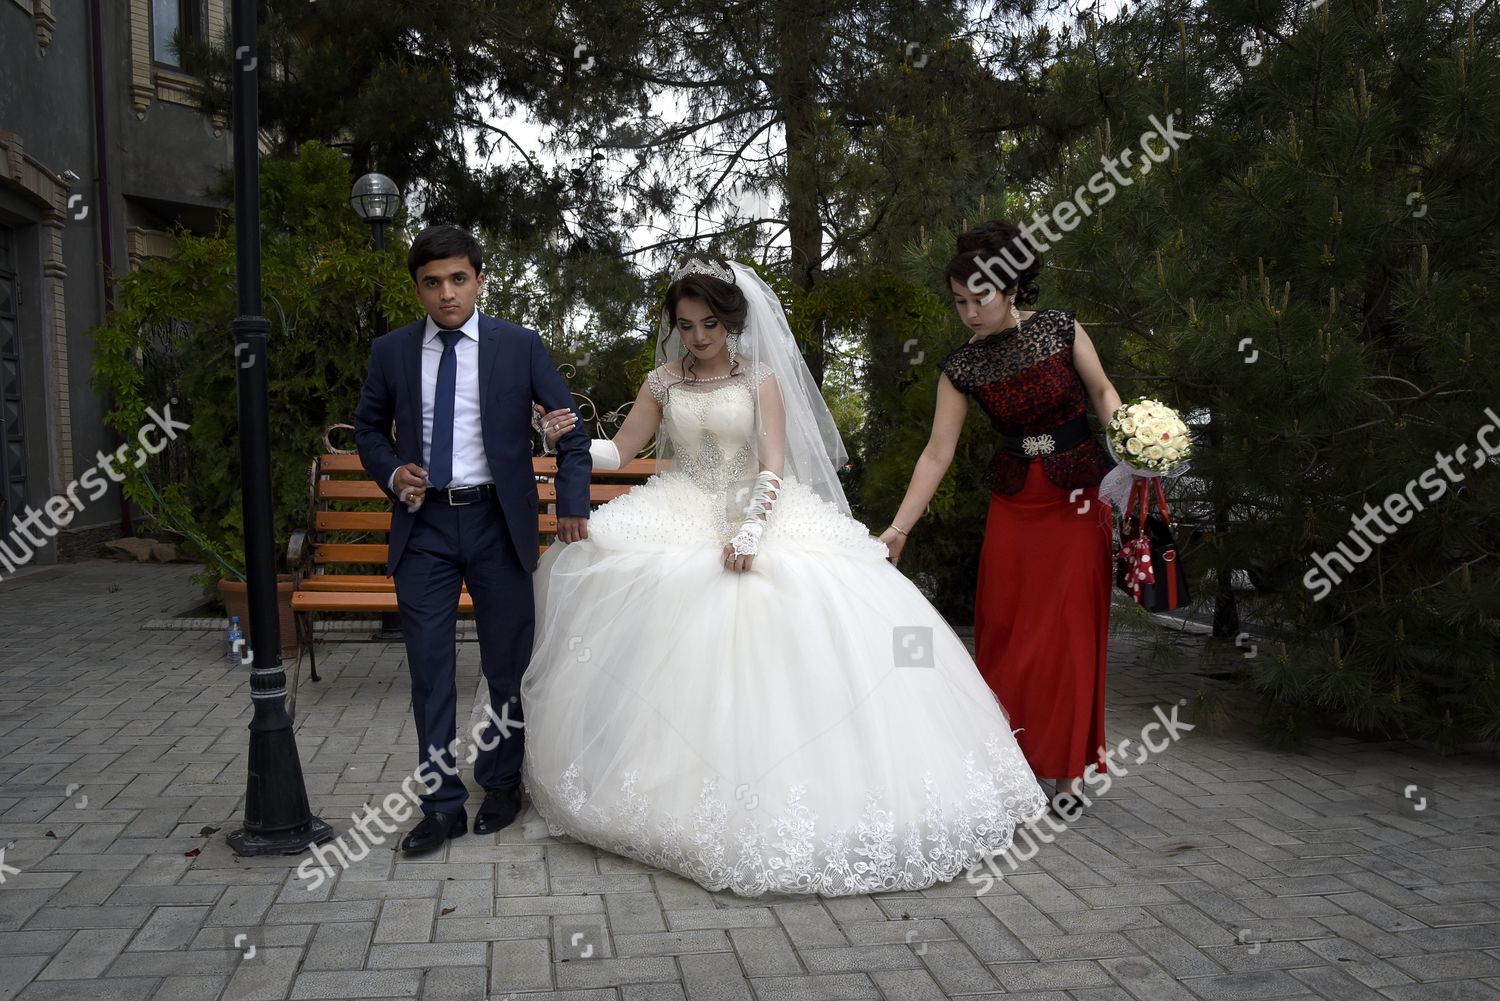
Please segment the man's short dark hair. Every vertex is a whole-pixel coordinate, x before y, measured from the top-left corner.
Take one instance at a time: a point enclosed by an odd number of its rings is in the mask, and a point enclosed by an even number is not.
[[[408,268],[413,280],[422,266],[432,261],[455,257],[466,256],[472,265],[476,277],[482,273],[482,248],[472,233],[460,227],[445,224],[428,227],[418,234],[411,244],[408,255]]]

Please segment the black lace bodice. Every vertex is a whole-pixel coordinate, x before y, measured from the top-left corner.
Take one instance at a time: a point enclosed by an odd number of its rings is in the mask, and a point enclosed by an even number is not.
[[[1009,437],[1034,435],[1086,415],[1087,394],[1073,363],[1075,313],[1061,310],[1041,310],[1022,321],[1019,327],[963,345],[949,355],[939,366],[955,387],[979,402],[996,430]],[[1099,442],[1092,436],[1077,446],[1040,457],[1045,474],[1057,487],[1068,489],[1096,487],[1111,464]],[[1030,461],[996,449],[991,484],[995,493],[1011,495],[1023,489]]]

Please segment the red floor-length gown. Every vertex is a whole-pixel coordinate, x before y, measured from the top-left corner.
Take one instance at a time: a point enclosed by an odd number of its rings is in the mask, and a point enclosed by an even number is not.
[[[1081,775],[1091,762],[1103,767],[1105,678],[1111,577],[1112,511],[1098,499],[1097,486],[1111,463],[1087,426],[1085,389],[1073,365],[1074,313],[1043,309],[1013,327],[962,346],[944,361],[941,368],[955,386],[978,402],[1003,437],[993,463],[990,502],[978,577],[975,614],[976,662],[1009,716],[1022,750],[1038,778],[1067,780]]]

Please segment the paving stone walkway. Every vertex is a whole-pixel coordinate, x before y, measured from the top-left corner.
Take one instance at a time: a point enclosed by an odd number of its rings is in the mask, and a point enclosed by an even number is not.
[[[924,892],[828,899],[732,897],[578,844],[550,838],[534,812],[498,836],[465,836],[431,859],[403,862],[387,844],[313,892],[292,870],[298,859],[238,859],[223,840],[241,819],[250,702],[245,670],[225,664],[219,635],[141,630],[143,621],[183,613],[200,601],[187,568],[90,562],[31,571],[0,586],[0,999],[508,999],[512,1001],[789,1001],[1006,997],[1015,1001],[1232,1001],[1263,998],[1344,1001],[1476,1001],[1500,998],[1500,771],[1491,757],[1440,758],[1400,745],[1320,738],[1302,755],[1272,751],[1239,722],[1195,729],[1119,778],[1082,818],[984,888],[962,879]],[[314,810],[342,833],[356,811],[396,790],[416,764],[402,649],[343,635],[320,650],[321,685],[304,683],[297,739]],[[1181,663],[1167,667],[1150,640],[1122,627],[1111,646],[1110,740],[1139,735],[1159,707],[1215,691],[1187,638]],[[461,646],[462,692],[477,690],[477,647]]]

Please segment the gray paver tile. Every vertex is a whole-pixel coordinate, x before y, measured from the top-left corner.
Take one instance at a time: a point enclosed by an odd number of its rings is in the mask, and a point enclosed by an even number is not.
[[[146,1001],[159,984],[158,979],[135,977],[108,977],[89,981],[87,990],[90,1001]],[[77,1001],[79,994],[78,982],[58,981],[33,982],[16,996],[17,1001]]]
[[[320,970],[345,970],[362,968],[375,927],[374,922],[326,922],[317,927],[303,964],[304,969],[311,971]]]
[[[204,1001],[211,998],[219,998],[227,986],[229,978],[225,976],[176,976],[165,978],[161,983],[161,987],[151,997],[151,1001]]]
[[[839,974],[823,976],[757,978],[751,981],[755,996],[760,1001],[842,1001],[855,999],[878,998],[879,992],[869,977],[863,974]]]
[[[487,991],[488,969],[483,965],[468,967],[446,967],[426,971],[420,995],[423,1001],[487,1001],[489,996]]]
[[[730,941],[725,931],[718,929],[702,929],[662,932],[622,934],[614,936],[615,953],[622,957],[673,956],[706,952],[723,952],[731,949]]]
[[[557,986],[561,989],[588,989],[634,983],[655,983],[678,979],[677,961],[670,957],[633,957],[629,958],[574,960],[556,965]]]
[[[244,678],[219,666],[216,635],[131,631],[130,622],[199,600],[185,569],[83,562],[26,589],[1,581],[0,618],[56,622],[88,592],[87,630],[20,663],[0,649],[0,673],[20,700],[0,698],[0,842],[23,871],[0,891],[0,998],[244,999],[409,997],[527,1001],[693,1001],[844,998],[1070,1001],[1500,1001],[1500,849],[1492,843],[1500,792],[1490,765],[1462,756],[1439,760],[1407,747],[1320,734],[1296,757],[1263,746],[1241,729],[1194,730],[1187,745],[1132,767],[1068,829],[999,861],[1001,875],[987,890],[962,878],[924,891],[823,899],[786,895],[741,899],[570,840],[550,838],[534,807],[500,836],[460,839],[430,859],[405,860],[386,843],[316,889],[293,873],[294,859],[236,859],[222,837],[241,820],[248,699]],[[306,696],[297,740],[315,809],[342,831],[362,805],[394,790],[410,771],[413,736],[401,647],[357,640],[319,648],[329,679]],[[1122,633],[1111,639],[1110,732],[1130,732],[1156,703],[1204,684],[1198,675],[1161,675],[1143,642]],[[475,643],[459,645],[462,691],[481,689]],[[112,687],[58,685],[103,657]],[[1399,790],[1410,780],[1435,793],[1425,815],[1404,809]],[[78,810],[62,794],[67,783],[80,783],[91,804]],[[241,933],[258,947],[252,962],[233,941]]]
[[[280,1001],[286,997],[299,970],[303,952],[302,948],[258,948],[254,957],[247,957],[233,973],[219,1001]]]
[[[388,899],[382,902],[380,914],[374,936],[375,943],[423,943],[431,941],[437,905],[435,898],[420,899]]]
[[[547,939],[506,941],[491,951],[490,988],[492,994],[498,995],[514,992],[551,990],[554,986],[551,944]]]
[[[78,931],[37,976],[37,980],[70,979],[92,979],[103,975],[113,961],[129,942],[133,933],[127,929],[90,929]]]
[[[733,948],[747,977],[751,978],[784,975],[799,975],[806,972],[789,940],[780,928],[735,928],[727,932]]]
[[[380,971],[330,971],[305,972],[298,975],[290,995],[291,1001],[344,1001],[351,998],[416,998],[420,989],[422,975],[420,970],[384,970]]]
[[[621,985],[620,992],[622,1001],[687,1001],[683,986],[680,982],[669,983]]]
[[[371,945],[366,965],[367,969],[434,968],[448,966],[481,965],[487,962],[489,947],[487,943],[392,943]]]
[[[685,994],[693,1001],[752,1001],[751,991],[740,965],[733,953],[724,952],[681,956],[678,960]]]

